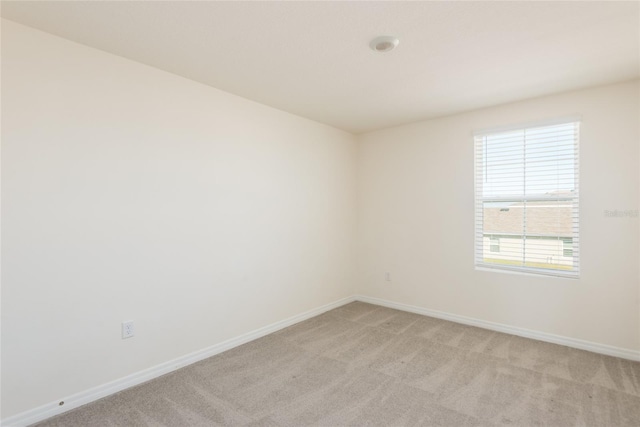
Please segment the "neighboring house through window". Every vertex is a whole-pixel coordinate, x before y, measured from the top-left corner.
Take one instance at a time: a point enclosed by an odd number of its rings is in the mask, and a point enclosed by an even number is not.
[[[500,238],[495,236],[490,236],[490,252],[500,252]]]
[[[563,245],[563,256],[569,258],[569,257],[573,257],[573,245],[572,238],[564,238],[562,239]]]
[[[476,266],[488,268],[577,277],[579,270],[579,227],[578,214],[579,200],[578,157],[579,123],[576,120],[500,131],[477,133],[475,137],[475,250]]]

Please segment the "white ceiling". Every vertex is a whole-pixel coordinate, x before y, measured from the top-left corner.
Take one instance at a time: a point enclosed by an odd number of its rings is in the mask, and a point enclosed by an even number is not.
[[[640,78],[640,2],[302,2],[70,1],[62,2],[2,1],[2,17],[87,45],[144,63],[283,110],[355,133],[568,90]],[[384,54],[371,51],[367,43],[377,35],[395,35],[401,40],[397,50]]]

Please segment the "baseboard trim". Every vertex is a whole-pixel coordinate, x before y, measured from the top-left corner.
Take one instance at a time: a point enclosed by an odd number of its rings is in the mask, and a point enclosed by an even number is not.
[[[611,356],[640,361],[640,351],[616,347],[517,327],[425,308],[363,295],[357,295],[339,300],[305,312],[200,350],[116,380],[12,416],[0,421],[0,426],[9,427],[23,427],[63,413],[110,395],[145,382],[228,350],[354,301],[358,301],[414,313],[468,325],[580,349]],[[65,401],[64,406],[59,406],[59,401]]]
[[[557,335],[508,325],[439,311],[362,295],[356,295],[355,300],[363,302],[437,318],[463,324],[510,334],[588,351],[635,361],[640,361],[640,351],[633,350]]]
[[[113,381],[78,393],[12,416],[0,421],[0,426],[11,427],[23,427],[63,413],[110,395],[153,379],[210,357],[277,331],[354,301],[356,297],[352,296],[330,303],[258,329],[200,350]],[[64,406],[59,405],[59,401],[64,401]]]

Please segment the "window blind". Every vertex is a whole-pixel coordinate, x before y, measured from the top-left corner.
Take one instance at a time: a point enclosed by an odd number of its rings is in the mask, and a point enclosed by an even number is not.
[[[475,263],[478,267],[562,276],[577,277],[579,272],[579,121],[573,121],[494,132],[486,132],[474,135],[475,153]]]

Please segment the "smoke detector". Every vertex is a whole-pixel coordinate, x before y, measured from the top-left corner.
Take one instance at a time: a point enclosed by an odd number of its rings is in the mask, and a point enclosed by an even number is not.
[[[375,38],[371,41],[369,45],[371,49],[377,52],[388,52],[394,49],[399,43],[399,39],[395,37],[391,36],[380,36]]]

